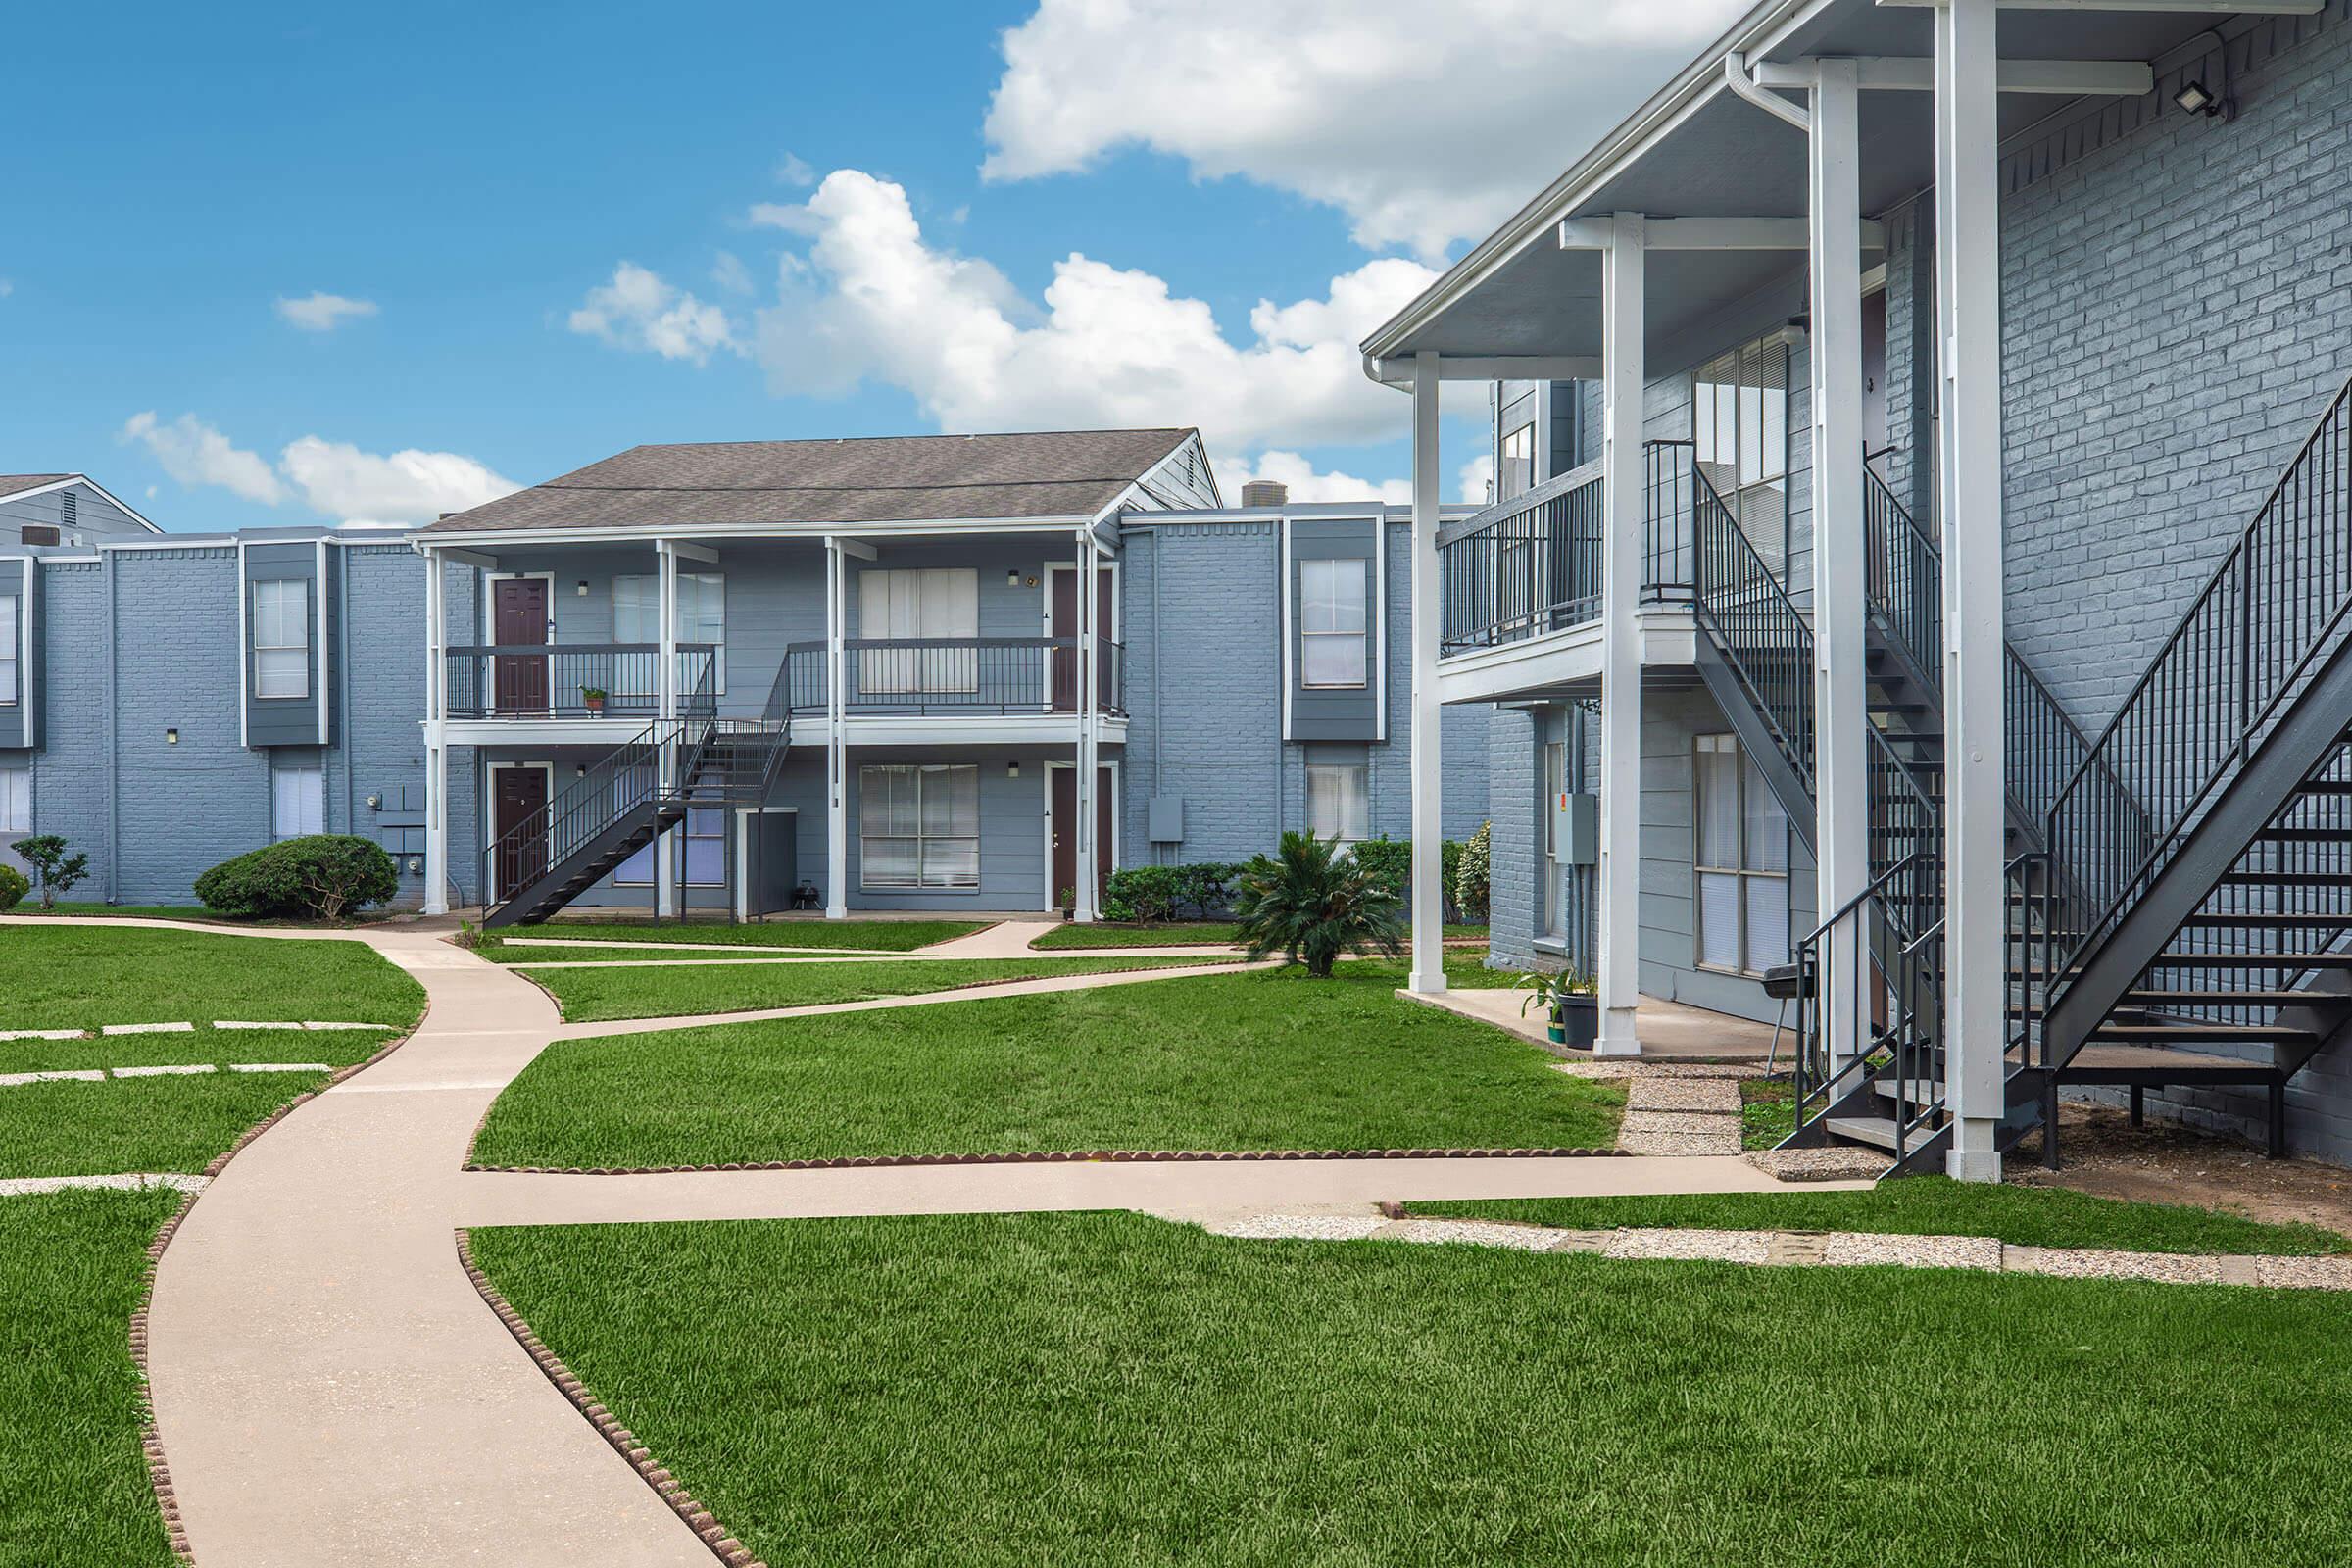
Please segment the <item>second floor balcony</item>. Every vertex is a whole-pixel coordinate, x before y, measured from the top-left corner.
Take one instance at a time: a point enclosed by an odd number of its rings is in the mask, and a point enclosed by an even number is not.
[[[447,651],[447,716],[453,719],[566,719],[632,718],[649,721],[659,713],[661,645],[649,643],[451,646]],[[675,687],[681,714],[715,711],[718,650],[709,642],[674,644]]]
[[[847,716],[1003,716],[1075,714],[1082,709],[1082,649],[1074,637],[933,639],[846,639],[842,645],[841,699]],[[787,651],[786,684],[791,711],[796,716],[822,716],[831,707],[831,669],[826,642],[809,641],[792,644]],[[1124,715],[1124,647],[1105,639],[1098,644],[1097,713]]]

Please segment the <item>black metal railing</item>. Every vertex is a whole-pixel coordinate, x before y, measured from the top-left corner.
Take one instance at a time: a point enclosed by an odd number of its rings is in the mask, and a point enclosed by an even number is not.
[[[580,717],[651,718],[659,714],[658,680],[661,653],[659,644],[476,645],[446,649],[447,716],[461,719]],[[683,713],[688,701],[714,702],[714,698],[690,695],[712,691],[717,651],[712,644],[676,644],[675,678]]]
[[[1886,636],[1931,679],[1940,682],[1942,638],[1941,563],[1937,545],[1912,517],[1886,484],[1865,466],[1863,471],[1867,604]]]
[[[1447,654],[1512,642],[1596,618],[1600,615],[1604,489],[1597,465],[1586,465],[1442,531],[1438,549],[1443,611],[1440,646]]]
[[[952,639],[848,639],[843,646],[844,702],[847,713],[923,715],[1076,712],[1080,706],[1082,650],[1076,637]],[[789,710],[795,713],[821,713],[830,708],[828,650],[823,642],[802,642],[788,647],[785,670]],[[1124,713],[1124,647],[1107,639],[1098,642],[1098,710],[1113,714]]]
[[[1811,794],[1815,787],[1813,634],[1808,616],[1798,610],[1741,529],[1737,515],[1694,464],[1690,474],[1694,500],[1691,514],[1693,616],[1740,682],[1787,760]]]
[[[2044,841],[2058,881],[2072,888],[2085,912],[2051,978],[2050,1001],[2063,994],[2073,963],[2095,948],[2169,863],[2207,806],[2252,752],[2326,654],[2339,644],[2352,600],[2352,381],[2337,394],[2098,738],[2057,792],[2045,819]]]

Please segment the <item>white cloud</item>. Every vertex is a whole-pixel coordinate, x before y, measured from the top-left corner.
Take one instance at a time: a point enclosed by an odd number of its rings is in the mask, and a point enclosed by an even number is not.
[[[1242,486],[1253,480],[1271,480],[1285,484],[1290,502],[1338,502],[1370,500],[1405,506],[1411,502],[1410,479],[1370,480],[1339,471],[1318,471],[1306,457],[1291,451],[1271,450],[1261,453],[1254,462],[1224,456],[1211,458],[1220,490],[1229,505],[1240,505]]]
[[[662,280],[657,273],[624,260],[616,268],[610,283],[590,289],[582,306],[569,313],[568,329],[627,348],[652,352],[663,358],[705,364],[714,351],[738,352],[734,325],[723,309]]]
[[[1491,501],[1495,473],[1494,456],[1491,450],[1481,453],[1462,465],[1457,471],[1460,500],[1483,506]]]
[[[1750,4],[1748,0],[1359,0],[1339,7],[1323,0],[1043,0],[1032,18],[1004,34],[1005,65],[987,117],[987,176],[1008,180],[1083,171],[1120,148],[1141,147],[1186,160],[1196,177],[1244,176],[1340,208],[1367,248],[1404,245],[1433,260],[1457,240],[1478,237],[1518,209]]]
[[[519,488],[479,462],[459,454],[409,449],[382,456],[308,434],[284,446],[274,466],[256,452],[236,447],[223,433],[188,413],[165,423],[150,410],[127,419],[119,439],[145,444],[169,475],[184,486],[221,487],[246,500],[273,507],[294,496],[316,513],[342,520],[423,524],[444,512],[465,510]]]
[[[728,250],[719,250],[716,255],[710,273],[711,281],[725,292],[741,295],[752,293],[756,285],[749,270],[738,256]]]
[[[152,411],[132,415],[120,432],[119,440],[143,443],[168,474],[184,486],[218,486],[249,501],[274,507],[284,499],[285,487],[268,462],[253,451],[237,448],[221,432],[186,413],[166,424]]]
[[[1406,259],[1379,259],[1333,280],[1325,297],[1282,304],[1264,300],[1250,313],[1249,341],[1229,340],[1204,302],[1179,296],[1159,277],[1073,254],[1056,265],[1041,303],[1026,299],[993,265],[927,245],[901,186],[848,169],[830,173],[808,202],[778,223],[810,236],[806,254],[789,252],[780,262],[778,305],[760,313],[755,352],[778,393],[840,393],[866,379],[905,388],[944,429],[962,431],[1199,423],[1216,451],[1378,443],[1406,433],[1409,402],[1364,378],[1355,342],[1432,280],[1430,270]]]
[[[805,187],[814,184],[816,179],[815,170],[805,160],[787,150],[782,155],[774,171],[774,177],[777,182],[798,187]]]
[[[466,510],[520,488],[475,460],[459,454],[406,449],[385,456],[308,434],[288,444],[281,453],[280,469],[314,512],[343,519],[411,523],[431,522],[440,513]]]
[[[331,331],[348,319],[370,318],[379,314],[379,307],[373,302],[321,292],[316,292],[303,298],[279,297],[275,303],[275,312],[281,318],[303,330],[321,333]]]

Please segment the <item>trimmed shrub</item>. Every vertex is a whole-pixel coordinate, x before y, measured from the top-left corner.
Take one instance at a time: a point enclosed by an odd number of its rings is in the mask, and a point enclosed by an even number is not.
[[[1441,851],[1442,895],[1449,918],[1458,921],[1467,921],[1458,900],[1459,867],[1465,847],[1463,841],[1447,839],[1442,842]]]
[[[12,866],[0,865],[0,913],[12,909],[30,892],[30,883],[24,875]]]
[[[1484,923],[1489,919],[1491,822],[1483,824],[1463,846],[1452,878],[1453,902],[1462,919],[1469,923]]]
[[[1281,952],[1291,963],[1304,963],[1311,978],[1328,979],[1343,952],[1398,954],[1403,930],[1396,895],[1374,878],[1354,857],[1340,855],[1338,842],[1296,832],[1282,834],[1279,858],[1256,857],[1245,871],[1233,909],[1251,959]]]
[[[1107,880],[1102,914],[1108,921],[1165,922],[1187,918],[1205,919],[1229,906],[1233,884],[1244,866],[1230,862],[1199,862],[1179,865],[1147,865],[1113,871]]]
[[[41,907],[45,910],[53,909],[58,899],[86,877],[88,860],[86,853],[68,854],[68,840],[55,834],[41,834],[15,841],[11,847],[31,868],[40,893]]]
[[[398,873],[388,854],[372,840],[349,835],[310,835],[272,844],[237,857],[204,872],[194,883],[195,894],[210,910],[246,919],[278,917],[335,919],[371,904],[386,903],[398,893]]]
[[[1411,845],[1409,840],[1393,840],[1383,835],[1376,838],[1356,842],[1349,851],[1355,862],[1380,886],[1400,902],[1407,896],[1410,878]]]

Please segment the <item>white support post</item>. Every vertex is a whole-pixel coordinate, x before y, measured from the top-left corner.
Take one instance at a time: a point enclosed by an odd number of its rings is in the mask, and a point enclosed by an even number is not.
[[[446,738],[447,644],[446,564],[430,548],[423,551],[425,565],[426,678],[424,738],[426,754],[426,840],[423,913],[440,916],[448,912],[449,852],[447,805],[448,777]]]
[[[1415,356],[1412,384],[1413,425],[1410,600],[1411,671],[1409,752],[1410,781],[1410,853],[1409,876],[1411,957],[1407,989],[1419,995],[1439,995],[1448,989],[1444,966],[1442,879],[1443,806],[1442,709],[1439,681],[1443,596],[1437,543],[1440,526],[1441,468],[1440,433],[1441,357],[1424,351]]]
[[[1817,908],[1826,919],[1869,885],[1869,790],[1865,645],[1866,548],[1864,510],[1857,68],[1852,60],[1825,59],[1816,66],[1809,133],[1813,550]],[[1834,1073],[1865,1051],[1868,989],[1860,916],[1842,923],[1825,937],[1819,994],[1829,1066]]]
[[[1603,635],[1597,1004],[1599,1014],[1595,1054],[1634,1057],[1641,1050],[1636,1024],[1639,980],[1642,673],[1639,624],[1645,503],[1643,461],[1644,341],[1646,231],[1642,215],[1619,214],[1603,258],[1603,342],[1604,377],[1602,620]]]
[[[827,854],[826,919],[847,918],[846,892],[848,876],[847,817],[846,677],[846,565],[841,539],[828,535],[825,542],[826,556]]]
[[[1098,703],[1098,562],[1096,541],[1091,524],[1078,532],[1076,562],[1080,686],[1075,752],[1075,879],[1073,915],[1076,923],[1094,923],[1098,917],[1097,770],[1095,737]]]
[[[1995,1140],[2004,1110],[2007,978],[2004,812],[2003,592],[2000,280],[1996,0],[1951,0],[1936,12],[1936,224],[1945,514],[1942,520],[1945,670],[1946,1093],[1955,1127],[1946,1172],[1960,1180],[1998,1181],[2002,1170]]]
[[[657,715],[665,725],[678,717],[676,609],[676,557],[665,541],[656,541],[658,593]],[[654,870],[657,917],[677,914],[676,857],[678,850],[678,831],[663,832],[655,841]],[[657,752],[658,779],[664,795],[681,782],[674,776],[678,753],[670,730],[664,727]]]

